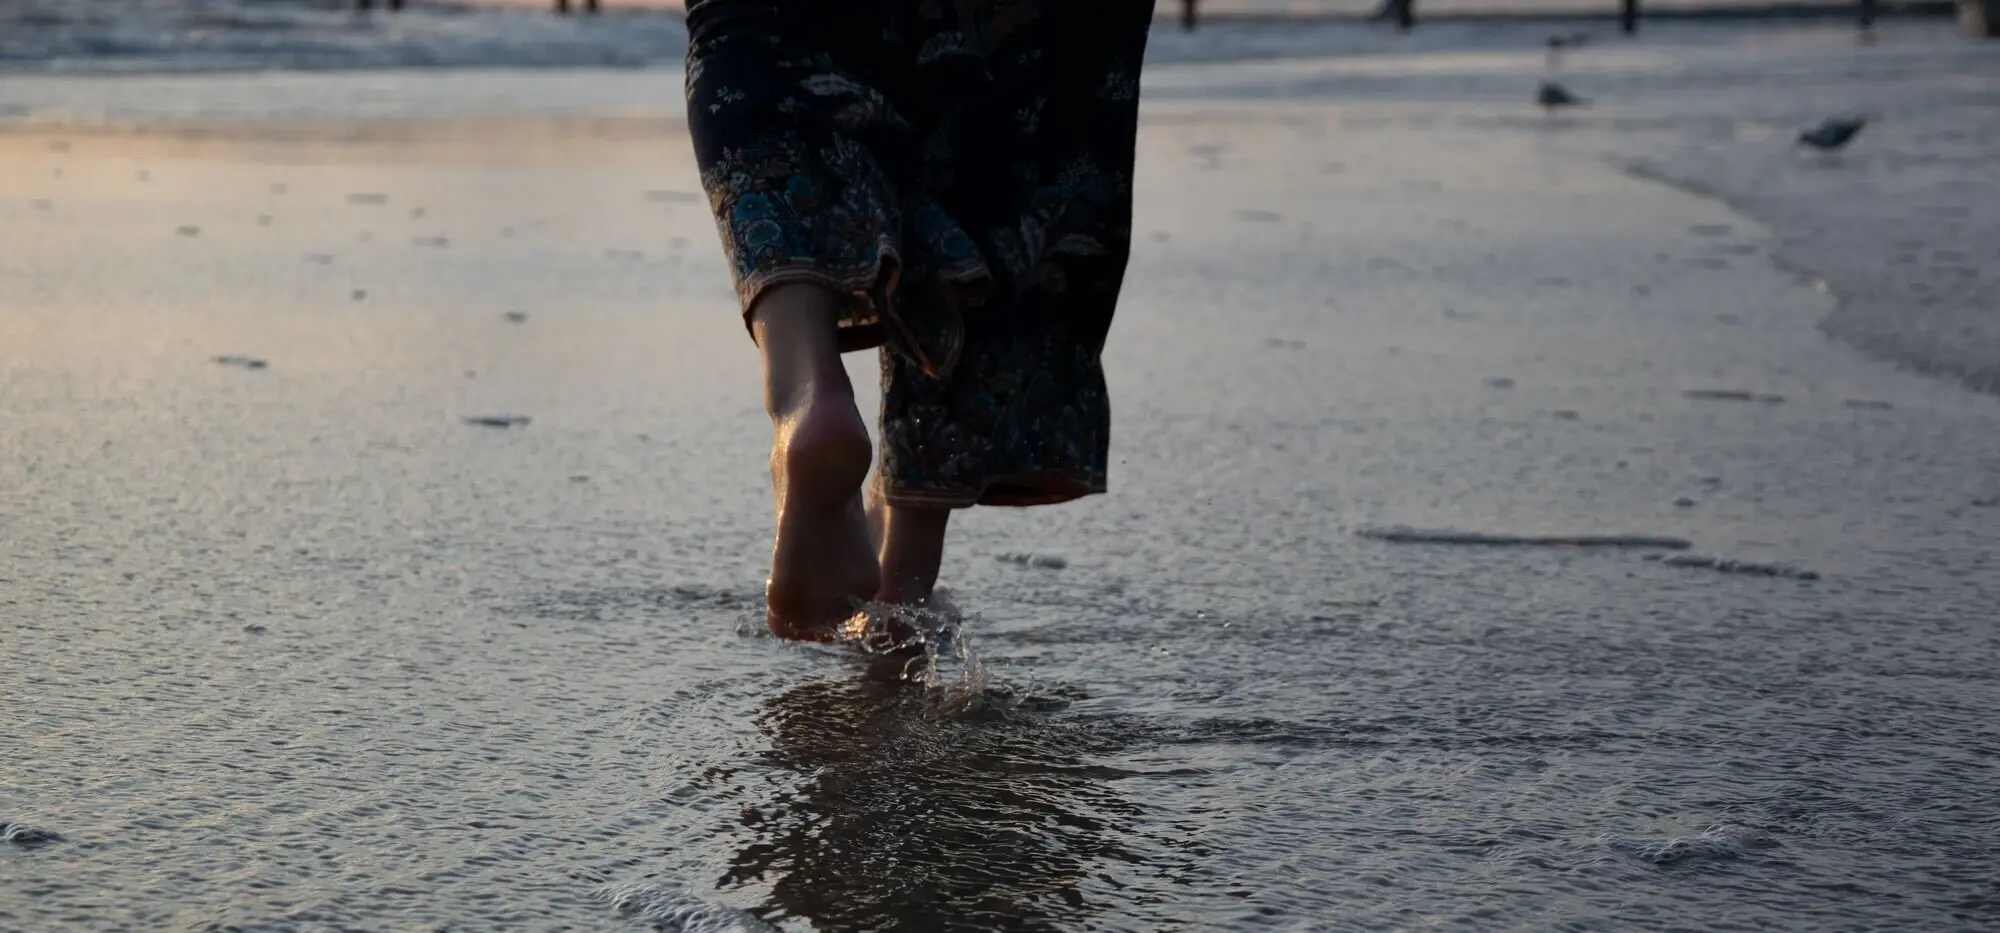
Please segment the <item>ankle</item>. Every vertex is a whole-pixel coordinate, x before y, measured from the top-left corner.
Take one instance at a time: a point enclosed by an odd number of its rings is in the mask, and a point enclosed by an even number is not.
[[[836,359],[830,363],[811,362],[794,365],[768,367],[765,391],[766,410],[775,421],[785,421],[816,407],[826,405],[855,406],[854,390],[843,368]]]

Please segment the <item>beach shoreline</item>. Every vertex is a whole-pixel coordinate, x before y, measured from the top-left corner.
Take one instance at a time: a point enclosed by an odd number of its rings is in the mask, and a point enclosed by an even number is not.
[[[1901,287],[2000,268],[1924,231],[1971,230],[1984,204],[1951,200],[1999,143],[1967,116],[1991,111],[1991,51],[1904,23],[1863,49],[1832,27],[1767,32],[1724,43],[1644,39],[1572,55],[1557,78],[1596,103],[1552,116],[1530,102],[1547,69],[1539,45],[1157,67],[1143,89],[1132,260],[1105,358],[1116,414],[1110,494],[1060,508],[964,512],[945,565],[958,647],[933,679],[883,690],[840,654],[768,638],[759,588],[769,555],[768,417],[668,68],[14,77],[1,86],[0,297],[0,481],[9,739],[0,928],[71,929],[1162,929],[1906,926],[1990,920],[1990,833],[1964,814],[2000,812],[1991,748],[2000,656],[1990,556],[2000,550],[2000,399],[1883,363],[1821,333],[1831,314],[1896,315]],[[1796,152],[1797,129],[1848,106],[1880,117],[1838,158]],[[1894,231],[1881,258],[1826,249],[1841,224]],[[874,359],[851,356],[863,411],[876,408]],[[1634,173],[1639,166],[1730,196],[1705,198]],[[1795,261],[1832,262],[1821,289]]]

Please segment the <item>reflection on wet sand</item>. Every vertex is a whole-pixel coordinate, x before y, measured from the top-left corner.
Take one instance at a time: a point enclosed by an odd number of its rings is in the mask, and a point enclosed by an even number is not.
[[[827,929],[906,930],[1042,930],[1077,926],[1092,908],[1082,892],[1086,877],[1103,874],[1102,862],[1134,860],[1120,840],[1130,838],[1141,810],[1106,783],[1106,772],[1079,760],[1081,736],[1014,702],[976,702],[955,715],[943,713],[925,688],[850,677],[809,681],[778,694],[761,708],[756,724],[770,742],[766,761],[801,777],[790,792],[741,814],[752,841],[737,854],[723,885],[770,884],[766,916],[796,916]]]

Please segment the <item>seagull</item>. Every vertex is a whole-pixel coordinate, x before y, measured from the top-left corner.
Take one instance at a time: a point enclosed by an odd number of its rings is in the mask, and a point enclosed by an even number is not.
[[[1821,123],[1818,127],[1800,133],[1797,142],[1822,151],[1834,151],[1843,147],[1853,139],[1866,124],[1865,118],[1830,118]]]
[[[1573,94],[1561,86],[1552,82],[1543,82],[1539,88],[1536,99],[1539,105],[1552,112],[1560,108],[1587,105],[1586,100]]]

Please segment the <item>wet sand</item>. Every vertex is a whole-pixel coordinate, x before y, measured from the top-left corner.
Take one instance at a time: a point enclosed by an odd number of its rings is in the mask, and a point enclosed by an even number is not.
[[[1746,214],[1627,172],[1620,112],[1549,122],[1507,94],[1422,96],[1440,78],[1412,60],[1388,94],[1251,94],[1292,72],[1164,70],[1152,76],[1141,144],[1137,251],[1107,358],[1117,414],[1111,495],[1056,509],[965,514],[945,563],[968,654],[927,684],[882,689],[838,655],[761,636],[757,600],[769,524],[756,375],[677,121],[645,110],[669,76],[603,72],[556,82],[604,105],[550,99],[541,75],[231,77],[244,110],[231,120],[15,122],[0,146],[0,488],[6,489],[0,713],[15,744],[0,767],[0,928],[111,929],[1195,929],[1975,927],[1991,924],[1995,741],[2000,400],[1885,364],[1823,333],[1837,296],[1772,257],[1779,235]],[[74,93],[166,109],[206,85],[100,81]],[[1384,526],[1511,537],[1513,548],[1365,536]],[[1608,535],[1692,544],[1690,558],[1573,545]],[[403,88],[421,88],[463,119],[395,111]],[[328,100],[388,101],[365,118],[329,116]]]

